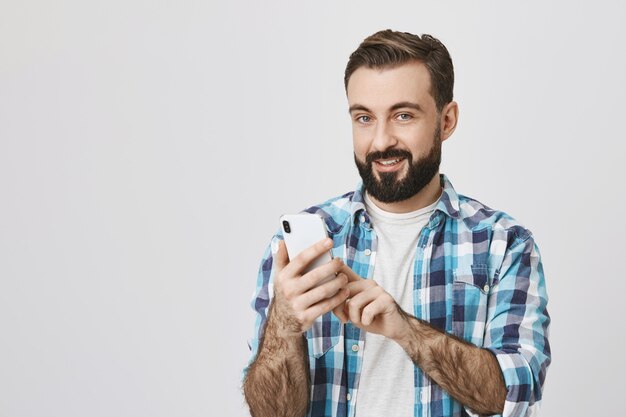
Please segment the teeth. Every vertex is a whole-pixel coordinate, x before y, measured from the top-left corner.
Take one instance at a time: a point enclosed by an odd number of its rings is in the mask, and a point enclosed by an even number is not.
[[[396,160],[384,161],[380,161],[381,164],[386,165],[391,165],[395,164],[401,160],[399,159],[394,159]]]

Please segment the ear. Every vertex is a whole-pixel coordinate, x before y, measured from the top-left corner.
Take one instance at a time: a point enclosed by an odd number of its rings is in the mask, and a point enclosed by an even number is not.
[[[452,134],[456,128],[458,120],[458,105],[454,100],[445,105],[441,112],[441,127],[440,125],[441,133],[441,140],[442,142],[449,138]]]

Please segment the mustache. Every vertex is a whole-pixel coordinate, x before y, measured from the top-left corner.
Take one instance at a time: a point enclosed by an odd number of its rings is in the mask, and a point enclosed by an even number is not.
[[[373,161],[379,159],[400,158],[404,158],[411,162],[411,157],[412,157],[411,153],[405,150],[399,149],[390,149],[383,151],[377,151],[367,154],[366,159],[366,163],[369,164],[373,163]]]

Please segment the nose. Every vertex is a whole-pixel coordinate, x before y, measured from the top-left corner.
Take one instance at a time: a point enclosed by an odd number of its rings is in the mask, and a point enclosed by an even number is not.
[[[372,143],[372,147],[371,151],[384,151],[391,148],[396,145],[398,142],[394,135],[390,125],[387,121],[383,119],[378,122],[374,131],[374,137]]]

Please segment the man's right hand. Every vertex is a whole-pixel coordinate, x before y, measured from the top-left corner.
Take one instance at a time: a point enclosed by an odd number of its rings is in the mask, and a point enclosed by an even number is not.
[[[333,243],[332,239],[328,238],[315,243],[289,262],[284,240],[279,241],[278,250],[274,257],[275,267],[273,313],[280,324],[276,330],[280,332],[282,337],[300,336],[311,327],[315,319],[332,310],[347,299],[349,292],[346,287],[349,278],[343,273],[339,273],[336,278],[318,286],[316,285],[328,277],[337,273],[341,270],[343,263],[341,259],[337,258],[304,274],[301,273],[310,263],[324,252],[330,250]]]

